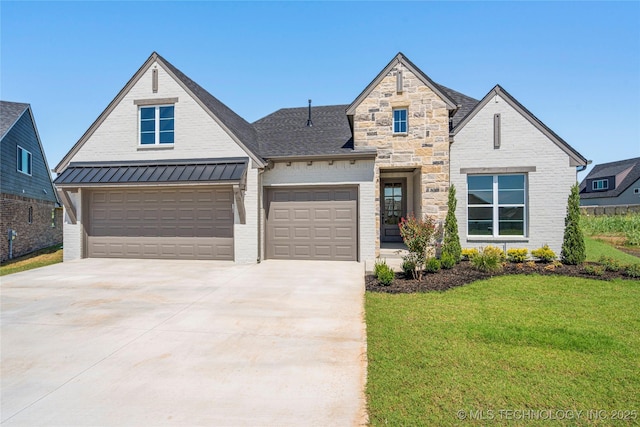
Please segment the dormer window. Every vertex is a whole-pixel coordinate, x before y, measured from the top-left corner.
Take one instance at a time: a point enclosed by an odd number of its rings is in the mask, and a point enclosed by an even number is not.
[[[593,180],[592,183],[592,190],[595,191],[599,191],[608,190],[608,179],[601,179],[597,180]]]
[[[140,145],[149,145],[170,144],[174,143],[174,105],[160,105],[158,106],[142,106],[139,108],[140,134],[139,141]]]
[[[403,134],[407,133],[407,108],[399,108],[393,110],[393,133]]]

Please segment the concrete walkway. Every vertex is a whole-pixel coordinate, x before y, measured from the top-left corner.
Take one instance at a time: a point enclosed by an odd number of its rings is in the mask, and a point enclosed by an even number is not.
[[[363,423],[366,344],[363,321],[363,265],[343,262],[267,261],[258,265],[239,266],[226,262],[86,259],[1,277],[1,421],[3,425],[126,426],[186,425],[247,426],[348,426]]]

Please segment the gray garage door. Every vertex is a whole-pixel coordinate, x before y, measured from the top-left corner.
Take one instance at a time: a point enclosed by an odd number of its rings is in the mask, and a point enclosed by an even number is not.
[[[303,188],[271,188],[266,191],[267,212],[266,227],[266,257],[270,259],[307,259],[330,260],[357,260],[357,187],[305,187]]]
[[[233,260],[233,234],[232,189],[227,187],[191,188],[92,190],[89,195],[88,257],[131,258],[204,259]]]

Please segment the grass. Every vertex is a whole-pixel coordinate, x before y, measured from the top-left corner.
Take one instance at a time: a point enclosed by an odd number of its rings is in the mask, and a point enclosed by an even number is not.
[[[62,262],[63,258],[63,251],[59,244],[51,247],[39,250],[27,255],[13,259],[4,263],[0,267],[0,276],[28,270]]]
[[[585,243],[587,255],[587,261],[596,262],[603,256],[615,259],[619,261],[623,264],[631,264],[640,263],[640,258],[623,252],[608,244],[602,241],[585,236]]]
[[[500,418],[500,410],[636,410],[636,423],[640,416],[640,335],[640,312],[636,309],[640,296],[640,281],[602,281],[564,277],[520,276],[501,276],[444,292],[394,295],[377,293],[366,293],[366,313],[369,361],[367,391],[371,425],[509,425],[526,423]],[[586,414],[580,419],[559,421],[565,425],[616,425],[613,419],[588,419]],[[483,411],[486,418],[493,411],[493,420],[458,419],[457,412],[464,411],[468,418],[471,411]]]

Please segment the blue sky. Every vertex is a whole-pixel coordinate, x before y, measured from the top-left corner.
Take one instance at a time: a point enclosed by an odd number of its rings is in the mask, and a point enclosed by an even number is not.
[[[232,2],[14,2],[0,1],[0,88],[2,100],[31,103],[50,167],[54,167],[154,50],[250,122],[281,108],[305,105],[309,97],[315,105],[349,104],[400,50],[435,81],[479,100],[498,82],[535,115],[595,164],[640,156],[640,2],[532,2]]]

